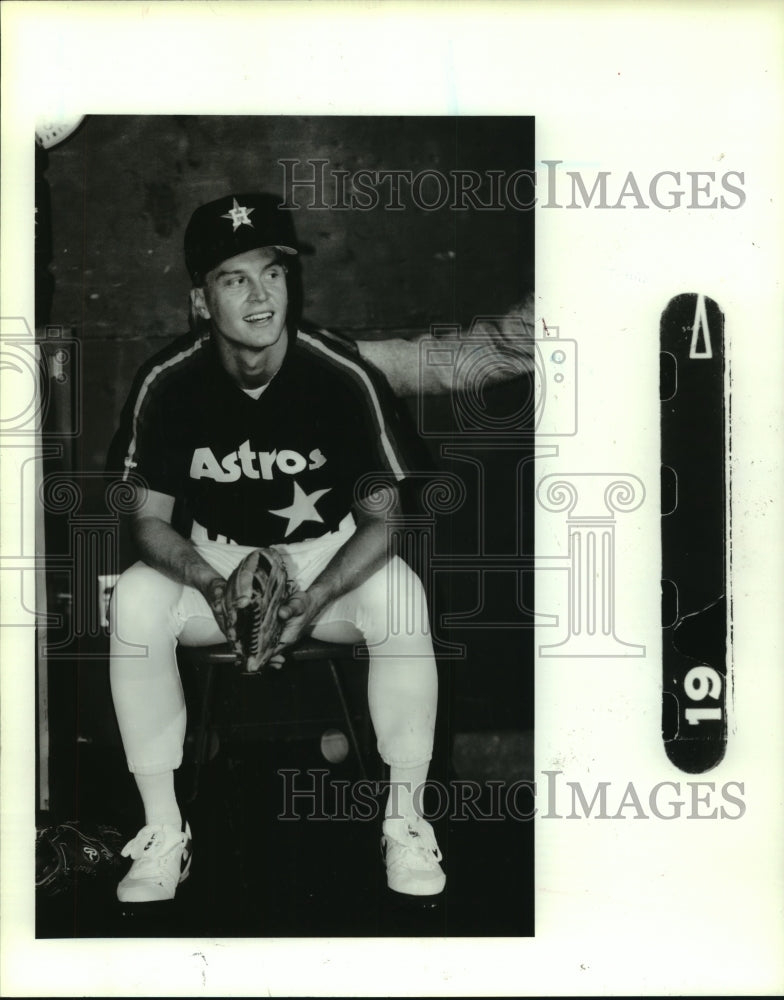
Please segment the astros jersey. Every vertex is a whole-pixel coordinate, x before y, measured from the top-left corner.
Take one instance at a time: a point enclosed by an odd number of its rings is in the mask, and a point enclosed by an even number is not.
[[[405,473],[394,403],[384,381],[348,350],[324,335],[300,332],[290,340],[284,363],[258,399],[251,398],[225,373],[210,337],[180,339],[148,362],[138,374],[123,413],[122,423],[112,447],[115,465],[121,463],[126,479],[131,472],[143,478],[150,489],[175,497],[191,517],[193,541],[208,539],[257,546],[316,538],[337,528],[353,506],[356,487],[366,494],[371,488],[368,474],[380,473],[386,482],[403,480]]]

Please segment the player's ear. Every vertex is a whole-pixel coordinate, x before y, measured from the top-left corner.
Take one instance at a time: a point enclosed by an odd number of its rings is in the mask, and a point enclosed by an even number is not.
[[[201,287],[191,288],[190,295],[192,312],[199,317],[207,320],[211,318],[204,293],[204,289]]]

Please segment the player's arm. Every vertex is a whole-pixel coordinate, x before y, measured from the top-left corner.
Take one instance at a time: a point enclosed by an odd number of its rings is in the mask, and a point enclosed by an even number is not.
[[[461,378],[475,369],[475,365],[455,369],[453,365],[429,364],[422,350],[423,343],[434,341],[430,332],[424,332],[410,339],[394,338],[379,341],[359,340],[356,344],[361,356],[384,374],[394,392],[401,396],[445,394],[467,388]],[[533,369],[534,347],[534,318],[533,297],[528,297],[524,302],[511,306],[503,315],[479,318],[472,326],[470,332],[472,338],[480,338],[487,345],[483,348],[496,364],[488,367],[483,366],[483,385],[506,381]]]
[[[221,629],[225,632],[221,604],[226,582],[201,556],[191,541],[184,538],[173,528],[171,523],[175,500],[172,496],[149,490],[132,520],[132,534],[141,559],[153,568],[177,581],[200,591],[211,606]]]
[[[356,505],[357,530],[335,554],[322,572],[313,582],[307,590],[295,593],[281,609],[279,614],[286,622],[281,638],[281,645],[290,645],[296,642],[323,610],[334,600],[358,586],[383,565],[389,553],[389,538],[387,520],[391,512],[387,509],[379,512],[369,510],[363,505]],[[399,498],[396,494],[393,509],[399,508]]]

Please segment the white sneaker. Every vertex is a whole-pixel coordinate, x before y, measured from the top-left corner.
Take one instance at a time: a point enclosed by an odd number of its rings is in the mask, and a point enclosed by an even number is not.
[[[446,877],[439,863],[442,858],[432,827],[426,820],[417,817],[413,820],[403,819],[386,819],[383,824],[383,834],[381,843],[387,870],[387,882],[390,889],[403,894],[418,896],[436,895],[444,890]]]
[[[133,859],[132,866],[117,888],[117,896],[120,901],[136,903],[169,900],[174,898],[178,885],[188,876],[192,857],[192,840],[190,828],[186,821],[183,831],[172,825],[147,825],[123,848],[121,855]]]

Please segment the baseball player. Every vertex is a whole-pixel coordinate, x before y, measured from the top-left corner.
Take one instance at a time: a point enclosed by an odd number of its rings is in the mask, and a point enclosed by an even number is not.
[[[209,645],[225,641],[224,597],[231,572],[255,548],[270,546],[280,552],[295,590],[280,609],[283,648],[307,634],[326,641],[365,642],[370,651],[368,699],[380,755],[390,768],[391,793],[386,805],[382,840],[389,888],[416,896],[439,894],[446,885],[432,826],[421,816],[421,793],[432,753],[438,683],[424,592],[410,566],[388,552],[387,518],[406,473],[397,421],[388,388],[360,358],[327,336],[303,332],[292,321],[286,263],[299,251],[290,221],[269,196],[234,193],[196,209],[185,231],[185,263],[192,279],[191,308],[205,331],[179,339],[147,363],[136,376],[112,451],[127,480],[141,479],[146,486],[131,524],[140,560],[121,575],[111,601],[110,686],[127,760],[144,805],[145,825],[122,851],[133,863],[116,890],[122,902],[170,900],[189,871],[192,849],[191,830],[175,799],[174,772],[181,762],[187,718],[175,654],[177,645]]]

